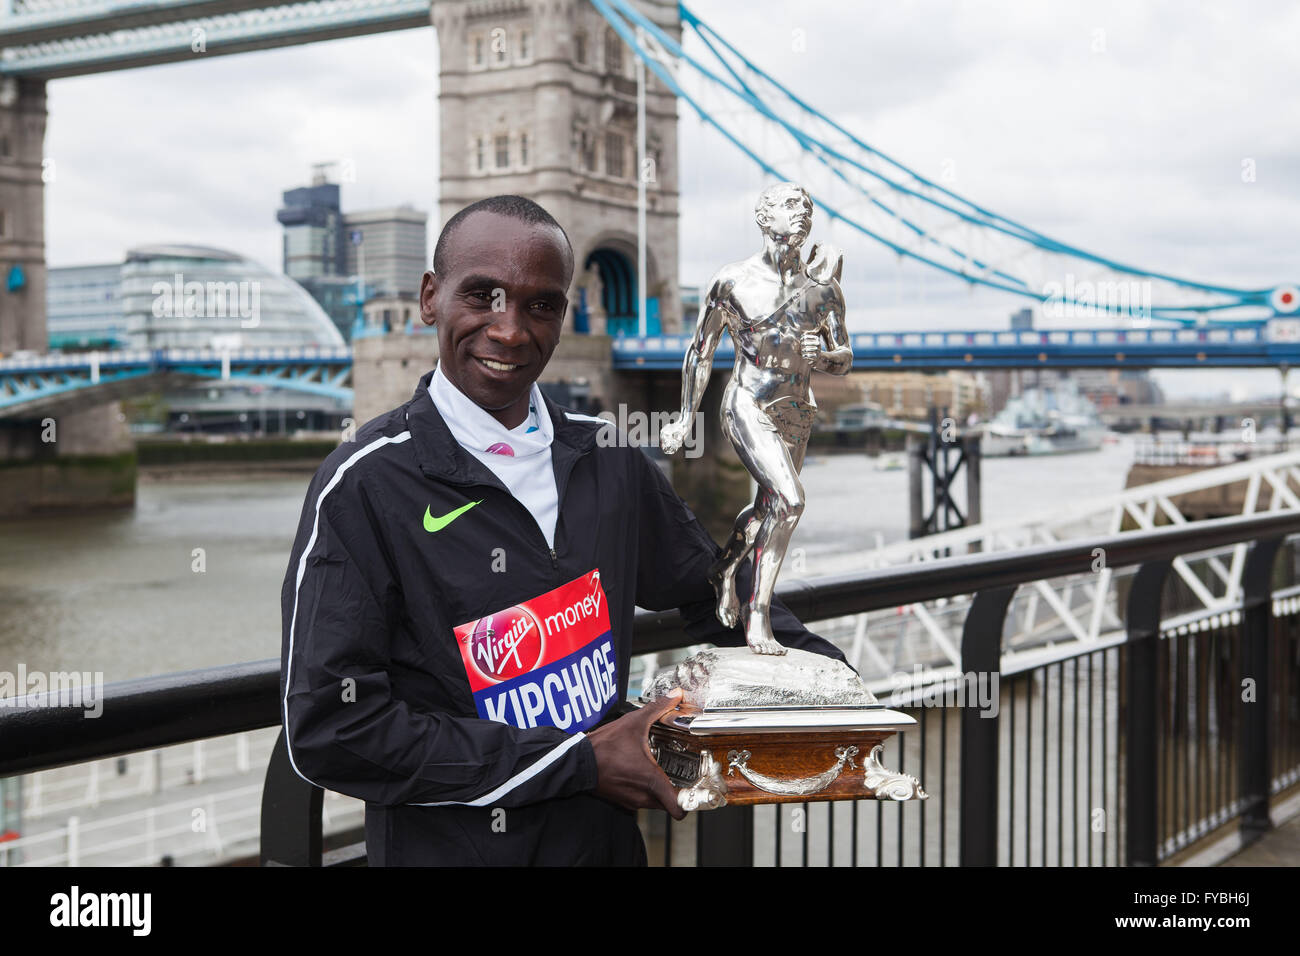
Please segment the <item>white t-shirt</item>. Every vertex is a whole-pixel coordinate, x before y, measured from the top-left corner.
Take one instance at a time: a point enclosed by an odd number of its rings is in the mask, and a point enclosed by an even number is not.
[[[508,429],[464,394],[443,374],[439,363],[428,387],[429,395],[458,443],[491,470],[534,517],[550,548],[554,550],[554,536],[558,513],[558,498],[551,453],[553,426],[536,382],[531,386],[529,411],[524,421],[514,429]]]

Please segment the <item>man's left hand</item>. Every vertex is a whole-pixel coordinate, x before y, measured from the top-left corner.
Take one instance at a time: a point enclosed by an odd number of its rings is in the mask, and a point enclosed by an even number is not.
[[[654,759],[649,748],[649,731],[652,724],[663,714],[676,708],[681,702],[681,690],[675,690],[672,694],[642,707],[639,711],[626,715],[588,732],[597,763],[596,795],[627,809],[664,809],[676,820],[684,819],[686,812],[678,803],[678,791]]]

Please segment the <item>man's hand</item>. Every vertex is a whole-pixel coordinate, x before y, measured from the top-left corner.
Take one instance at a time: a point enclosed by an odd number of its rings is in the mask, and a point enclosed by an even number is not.
[[[650,727],[659,716],[678,707],[683,693],[678,689],[666,697],[643,706],[639,711],[625,715],[587,733],[596,757],[597,773],[596,795],[626,809],[664,809],[676,820],[684,819],[686,812],[678,803],[677,790],[651,755],[648,740]]]

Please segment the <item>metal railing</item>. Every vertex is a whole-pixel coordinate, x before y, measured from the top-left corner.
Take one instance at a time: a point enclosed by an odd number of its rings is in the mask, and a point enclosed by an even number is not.
[[[1300,531],[1300,514],[1278,513],[1218,519],[1007,552],[976,554],[806,582],[790,580],[779,589],[781,600],[805,623],[956,595],[972,595],[961,634],[961,674],[937,686],[901,689],[891,704],[917,715],[918,725],[886,742],[884,763],[919,777],[932,799],[915,803],[865,801],[718,809],[673,824],[665,814],[642,814],[653,860],[663,863],[945,865],[1155,865],[1234,818],[1249,839],[1269,827],[1269,797],[1300,780],[1300,588],[1293,586],[1299,555],[1281,544]],[[101,716],[93,721],[34,697],[0,711],[0,777],[278,724],[278,661],[272,660],[106,685]],[[1096,571],[1099,552],[1108,568],[1138,567],[1127,586],[1124,635],[1016,656],[1003,671],[1003,628],[1020,584]],[[337,865],[364,862],[364,845],[324,853],[321,820],[324,793],[292,773],[281,736],[269,761],[262,795],[261,854],[264,864]],[[1191,589],[1169,570],[1176,558],[1210,554],[1249,541],[1242,584],[1213,608],[1184,614]],[[633,653],[663,653],[688,646],[677,611],[637,614]],[[976,694],[976,704],[958,699],[963,689]]]
[[[919,726],[890,740],[884,762],[920,777],[933,799],[914,803],[855,802],[814,813],[814,806],[733,810],[733,839],[722,846],[699,831],[721,823],[707,818],[676,825],[660,814],[650,823],[654,851],[665,865],[685,862],[867,865],[1156,865],[1236,818],[1247,841],[1269,827],[1269,798],[1300,780],[1300,621],[1300,590],[1276,579],[1294,579],[1299,556],[1288,548],[1285,567],[1275,562],[1284,536],[1294,534],[1295,523],[1277,514],[1186,524],[1172,534],[1145,531],[1010,554],[1001,572],[986,557],[934,562],[954,580],[944,594],[973,593],[961,640],[961,668],[967,678],[996,674],[996,716],[977,706],[897,707],[917,716]],[[1138,566],[1126,587],[1125,632],[1115,637],[1012,656],[1013,666],[1003,669],[1002,636],[1017,585],[1075,571],[1100,548],[1107,567]],[[1233,532],[1251,543],[1240,589],[1211,608],[1178,613],[1198,601],[1191,587],[1169,572],[1175,557],[1230,548]]]
[[[1300,443],[1300,438],[1267,436],[1249,440],[1237,435],[1225,434],[1196,439],[1155,438],[1136,442],[1134,446],[1134,465],[1148,466],[1217,467],[1269,455],[1284,454],[1295,450]]]

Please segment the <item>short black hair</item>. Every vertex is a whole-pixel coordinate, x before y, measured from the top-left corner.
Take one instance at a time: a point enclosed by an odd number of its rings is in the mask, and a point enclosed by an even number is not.
[[[444,275],[447,269],[447,249],[451,238],[462,223],[473,214],[479,212],[490,212],[516,219],[523,222],[554,227],[563,235],[568,248],[571,265],[574,260],[572,245],[563,227],[541,206],[532,200],[522,196],[506,194],[493,196],[474,202],[455,213],[443,226],[435,246],[433,261],[433,272],[438,275]]]

